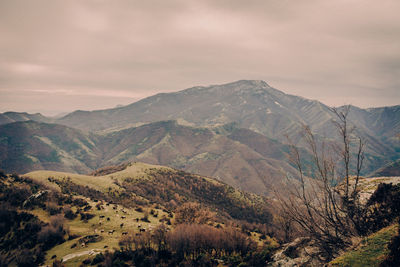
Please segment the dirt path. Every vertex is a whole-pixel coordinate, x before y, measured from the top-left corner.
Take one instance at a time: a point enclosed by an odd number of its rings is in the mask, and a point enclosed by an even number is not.
[[[85,255],[94,255],[98,254],[102,252],[102,250],[98,250],[92,249],[93,250],[89,250],[75,253],[69,254],[63,257],[62,258],[62,262],[65,262],[73,258],[78,257]]]

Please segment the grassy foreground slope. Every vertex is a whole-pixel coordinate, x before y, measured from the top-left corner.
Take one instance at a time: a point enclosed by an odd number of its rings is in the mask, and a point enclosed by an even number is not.
[[[265,223],[270,220],[270,214],[264,197],[240,191],[219,181],[213,179],[176,170],[166,167],[141,163],[132,163],[127,165],[125,169],[104,175],[96,176],[82,175],[70,173],[49,171],[35,171],[23,175],[53,188],[56,184],[62,190],[76,191],[89,197],[96,193],[84,192],[89,190],[83,190],[87,188],[98,191],[108,200],[128,206],[140,205],[159,204],[169,209],[173,209],[187,202],[197,202],[210,208],[217,211],[219,216],[254,222]]]
[[[364,239],[359,246],[354,249],[347,252],[330,263],[330,266],[339,266],[343,267],[358,266],[360,267],[365,266],[380,266],[380,264],[385,258],[389,254],[388,245],[392,238],[397,234],[398,224],[394,224],[383,229],[365,238]]]
[[[89,175],[80,175],[63,172],[45,171],[35,171],[21,176],[0,174],[0,214],[7,215],[0,218],[0,225],[9,225],[0,229],[4,235],[0,239],[0,262],[10,266],[36,266],[43,263],[50,265],[56,260],[61,260],[67,266],[78,266],[84,262],[93,262],[95,258],[124,252],[136,253],[134,247],[141,254],[142,240],[151,240],[161,226],[173,237],[181,236],[182,225],[189,222],[182,221],[182,207],[196,207],[195,218],[206,218],[202,222],[195,221],[192,227],[209,231],[218,235],[208,236],[211,241],[222,245],[207,256],[221,259],[223,255],[231,255],[225,261],[237,261],[236,249],[252,254],[266,248],[268,253],[260,255],[262,262],[268,255],[270,246],[277,247],[276,242],[267,236],[266,224],[271,220],[265,199],[256,195],[242,192],[213,179],[191,174],[165,167],[140,163],[133,163],[101,169]],[[163,240],[164,244],[168,246],[168,253],[178,253],[174,239]],[[229,244],[241,240],[245,241],[244,247],[231,250]],[[231,240],[227,243],[218,243],[217,238]],[[129,246],[121,245],[121,240],[130,240]],[[254,259],[243,254],[240,261]],[[155,240],[151,243],[149,250],[154,250],[156,246]],[[190,256],[179,261],[191,261]],[[9,219],[10,214],[19,220]],[[167,257],[164,261],[175,261]],[[231,237],[237,238],[232,242]]]

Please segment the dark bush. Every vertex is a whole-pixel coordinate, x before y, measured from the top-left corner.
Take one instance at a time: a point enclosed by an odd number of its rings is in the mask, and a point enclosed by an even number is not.
[[[73,204],[76,206],[80,207],[87,206],[88,204],[88,202],[84,199],[80,198],[76,198],[73,200]]]
[[[59,216],[55,216],[51,218],[51,223],[46,226],[42,228],[38,235],[38,237],[39,241],[43,243],[44,248],[47,250],[53,247],[58,244],[65,242],[64,237],[65,233],[64,226],[63,217]]]
[[[92,259],[91,265],[94,265],[104,261],[105,259],[104,255],[101,253],[99,254],[97,254],[93,260]]]
[[[80,213],[81,219],[81,220],[86,221],[87,221],[93,218],[94,216],[95,218],[95,215],[90,213]]]
[[[72,211],[70,207],[65,207],[64,210],[64,217],[70,220],[72,220],[78,216]]]
[[[85,259],[82,263],[86,265],[90,264],[92,262],[91,259]]]

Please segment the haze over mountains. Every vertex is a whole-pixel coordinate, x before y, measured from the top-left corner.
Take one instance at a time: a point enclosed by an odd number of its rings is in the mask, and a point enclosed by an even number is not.
[[[76,111],[58,119],[47,118],[39,114],[7,113],[0,114],[0,167],[8,171],[25,172],[40,169],[48,169],[86,173],[103,166],[117,164],[128,161],[141,161],[149,163],[165,165],[188,171],[218,178],[232,185],[255,193],[264,194],[288,173],[295,175],[295,169],[288,162],[286,156],[288,149],[286,135],[297,143],[303,125],[308,125],[319,136],[334,141],[337,132],[332,123],[335,116],[329,107],[319,102],[287,94],[273,88],[263,81],[247,81],[243,80],[227,84],[204,87],[194,87],[176,93],[158,94],[126,106],[110,109],[94,111]],[[400,106],[365,109],[351,107],[350,121],[356,128],[356,133],[367,142],[364,174],[368,174],[389,163],[400,158]]]

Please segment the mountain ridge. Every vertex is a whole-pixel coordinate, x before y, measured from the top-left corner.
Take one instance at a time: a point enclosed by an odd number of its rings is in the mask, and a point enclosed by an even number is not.
[[[164,165],[194,173],[211,177],[216,177],[229,184],[242,189],[260,194],[271,192],[273,186],[278,184],[288,171],[292,176],[296,176],[296,170],[286,161],[286,155],[289,150],[288,146],[246,129],[231,128],[222,134],[207,128],[198,128],[180,125],[175,121],[162,121],[111,133],[104,135],[89,134],[66,126],[29,121],[9,124],[0,126],[0,153],[4,156],[0,158],[0,167],[9,172],[15,171],[20,172],[42,169],[88,173],[100,167],[136,161],[159,165]],[[246,135],[256,136],[250,145],[246,140]],[[12,150],[19,146],[21,150]]]

